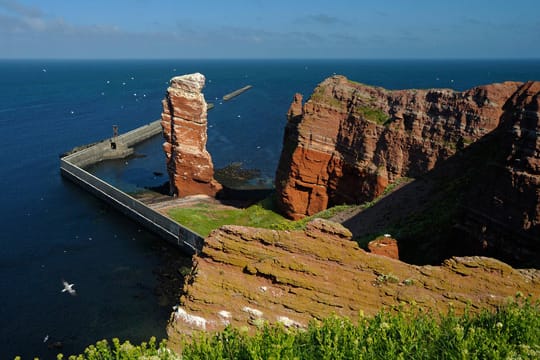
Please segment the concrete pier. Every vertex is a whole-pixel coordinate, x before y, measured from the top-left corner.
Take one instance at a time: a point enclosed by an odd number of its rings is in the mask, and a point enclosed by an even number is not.
[[[161,127],[160,120],[155,121],[119,136],[91,144],[77,147],[61,156],[63,158],[69,157],[73,163],[82,168],[95,163],[106,160],[125,158],[126,157],[133,154],[133,150],[132,146],[143,141],[148,139],[161,133]]]
[[[61,174],[92,194],[107,202],[121,212],[164,239],[176,245],[187,254],[193,254],[201,250],[205,239],[195,232],[185,227],[119,189],[87,172],[84,168],[90,165],[106,160],[124,158],[134,153],[133,146],[162,132],[161,119],[153,122],[123,134],[116,136],[117,127],[112,138],[102,141],[77,147],[61,156],[60,163]],[[227,101],[250,89],[251,84],[223,96],[223,100]],[[212,108],[214,104],[208,104],[208,109]]]
[[[235,97],[252,88],[252,85],[248,85],[241,88],[223,96],[223,100],[227,101]]]
[[[176,245],[186,253],[191,255],[203,248],[203,237],[195,232],[184,227],[170,218],[165,216],[117,188],[87,172],[84,167],[104,160],[124,157],[133,153],[132,146],[160,133],[161,129],[160,121],[154,122],[113,138],[87,146],[81,147],[60,159],[60,169],[62,175],[96,196],[107,202],[121,212],[164,239]]]

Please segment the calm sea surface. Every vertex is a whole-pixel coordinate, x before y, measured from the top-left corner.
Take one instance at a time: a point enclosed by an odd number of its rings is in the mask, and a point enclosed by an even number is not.
[[[60,176],[58,155],[74,147],[110,137],[113,123],[123,132],[158,119],[168,80],[175,75],[201,71],[206,77],[205,98],[216,105],[208,114],[208,147],[216,167],[222,167],[232,162],[242,162],[245,168],[259,168],[265,178],[273,178],[279,156],[286,113],[295,91],[308,96],[316,84],[336,72],[357,81],[392,89],[444,87],[462,90],[478,85],[509,80],[540,80],[540,61],[246,61],[48,61],[0,61],[0,187],[2,191],[0,213],[0,359],[9,359],[18,354],[27,359],[37,355],[44,359],[55,358],[57,352],[47,347],[55,342],[62,342],[64,354],[81,353],[85,346],[100,339],[118,337],[139,342],[152,336],[165,337],[165,326],[171,311],[170,304],[161,307],[155,290],[159,282],[154,271],[164,263],[163,251],[173,251],[159,239]],[[94,172],[129,191],[162,184],[167,179],[154,173],[166,173],[161,138],[157,137],[140,145],[136,150],[140,157],[96,167]],[[229,102],[219,102],[222,95],[248,84],[254,85],[252,89]],[[74,284],[79,296],[73,297],[61,292],[63,278]]]

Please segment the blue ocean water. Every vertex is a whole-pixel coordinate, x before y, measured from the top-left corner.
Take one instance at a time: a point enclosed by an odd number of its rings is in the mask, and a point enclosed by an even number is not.
[[[158,281],[154,270],[163,264],[163,251],[175,253],[159,239],[60,176],[58,159],[60,154],[76,146],[110,137],[115,124],[123,132],[160,118],[162,99],[171,76],[199,71],[206,76],[205,98],[216,105],[208,114],[208,147],[216,167],[222,167],[232,162],[242,162],[245,168],[258,168],[267,179],[273,177],[280,153],[286,113],[295,91],[308,96],[318,82],[333,74],[342,74],[356,81],[392,89],[444,87],[462,90],[478,85],[509,80],[540,80],[540,61],[448,61],[260,60],[66,61],[0,61],[0,182],[2,205],[0,209],[0,358],[9,359],[18,354],[26,358],[54,359],[57,351],[47,347],[54,342],[62,342],[64,354],[79,353],[89,344],[103,338],[119,337],[140,341],[152,336],[165,337],[165,326],[171,311],[170,306],[160,306],[155,291]],[[160,138],[156,137],[140,145],[136,150],[141,156],[119,164],[96,167],[95,172],[129,190],[159,185],[166,180],[153,172],[166,173]],[[252,89],[228,102],[220,102],[220,96],[248,84],[254,85]],[[73,297],[61,292],[63,279],[74,283],[79,296]]]

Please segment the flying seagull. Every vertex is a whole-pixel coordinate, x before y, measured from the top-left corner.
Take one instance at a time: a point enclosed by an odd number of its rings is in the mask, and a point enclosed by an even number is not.
[[[62,281],[64,288],[60,291],[63,292],[67,292],[71,295],[74,296],[76,295],[76,291],[77,290],[73,289],[74,284],[69,284],[67,281],[63,280]]]

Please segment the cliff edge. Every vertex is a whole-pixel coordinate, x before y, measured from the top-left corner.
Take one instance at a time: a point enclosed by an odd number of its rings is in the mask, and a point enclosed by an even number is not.
[[[281,323],[285,326],[305,327],[311,319],[320,319],[334,314],[354,319],[361,313],[371,316],[383,308],[403,303],[416,304],[425,309],[445,311],[451,306],[460,314],[468,305],[472,311],[496,306],[520,292],[536,299],[540,296],[540,270],[517,270],[497,260],[481,257],[448,258],[441,266],[414,266],[383,256],[367,253],[351,240],[351,233],[341,225],[327,220],[318,219],[309,223],[304,231],[281,231],[232,226],[226,226],[214,231],[206,240],[202,252],[194,257],[194,270],[185,283],[180,303],[171,317],[168,327],[169,345],[175,349],[179,338],[197,331],[219,331],[229,324],[253,329],[265,322]]]

